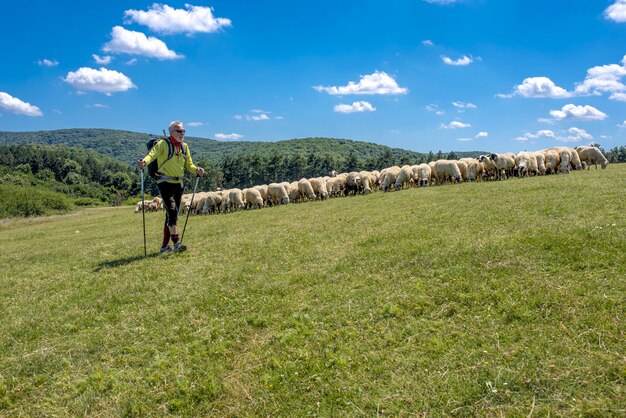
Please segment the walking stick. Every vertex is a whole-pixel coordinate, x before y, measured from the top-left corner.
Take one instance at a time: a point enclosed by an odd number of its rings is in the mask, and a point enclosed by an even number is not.
[[[144,250],[144,257],[147,257],[146,233],[145,224],[145,212],[144,191],[144,173],[143,169],[140,169],[141,173],[141,187],[142,209],[142,222],[143,228]]]
[[[184,235],[191,208],[198,184],[199,178],[199,176],[196,176],[196,180],[194,188],[190,202],[190,206],[188,211],[187,214],[183,230],[180,241],[182,244],[184,237]]]

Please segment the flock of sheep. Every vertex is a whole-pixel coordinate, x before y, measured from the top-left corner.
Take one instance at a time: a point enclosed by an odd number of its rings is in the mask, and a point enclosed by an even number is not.
[[[242,189],[232,189],[196,193],[192,200],[192,194],[183,195],[181,205],[183,210],[192,214],[212,214],[233,212],[243,209],[256,209],[268,206],[277,205],[358,194],[367,194],[377,190],[385,192],[416,186],[443,185],[449,183],[472,181],[504,180],[512,176],[524,177],[557,173],[569,173],[571,169],[580,170],[587,166],[600,164],[602,168],[606,168],[608,161],[597,147],[581,146],[576,148],[558,147],[532,152],[526,152],[482,155],[478,158],[462,158],[458,160],[440,160],[417,165],[393,166],[381,170],[344,173],[331,172],[329,176],[312,178],[291,182],[274,183]],[[157,197],[145,204],[146,210],[153,211],[162,209],[162,201]],[[141,201],[135,206],[135,212],[141,211]]]

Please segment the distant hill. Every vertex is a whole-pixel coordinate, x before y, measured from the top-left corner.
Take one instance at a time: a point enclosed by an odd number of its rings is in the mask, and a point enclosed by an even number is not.
[[[187,137],[186,141],[191,147],[195,160],[204,159],[211,162],[220,163],[228,157],[236,158],[246,155],[255,155],[264,156],[279,153],[286,157],[297,155],[328,155],[343,159],[352,154],[363,160],[376,158],[386,155],[398,161],[404,157],[414,161],[426,158],[427,154],[366,142],[332,138],[305,138],[271,142],[229,141],[225,142],[195,137]],[[18,145],[23,143],[76,146],[94,150],[100,153],[114,157],[125,162],[131,163],[146,153],[146,142],[154,135],[120,130],[89,128],[91,129],[69,129],[45,131],[21,132],[0,131],[0,145]],[[470,152],[454,152],[458,158],[483,154],[484,150]],[[445,151],[444,158],[449,154]]]

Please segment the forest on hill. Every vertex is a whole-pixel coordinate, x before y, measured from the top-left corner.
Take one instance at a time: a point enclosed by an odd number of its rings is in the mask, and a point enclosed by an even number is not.
[[[213,163],[220,163],[228,157],[232,158],[255,155],[261,157],[279,154],[286,158],[301,154],[308,158],[311,154],[339,161],[352,154],[357,158],[370,161],[384,155],[397,161],[403,158],[417,162],[421,159],[427,160],[430,155],[449,155],[440,151],[422,153],[361,141],[331,138],[307,138],[293,139],[273,142],[223,141],[193,137],[186,137],[185,141],[190,145],[194,159],[204,159]],[[94,150],[126,162],[131,163],[146,153],[146,142],[153,137],[161,136],[161,133],[149,134],[118,130],[88,128],[90,129],[72,129],[26,132],[14,132],[0,131],[0,145],[38,144],[76,146]],[[470,152],[453,152],[458,158],[475,156],[486,152],[484,151],[474,151]]]

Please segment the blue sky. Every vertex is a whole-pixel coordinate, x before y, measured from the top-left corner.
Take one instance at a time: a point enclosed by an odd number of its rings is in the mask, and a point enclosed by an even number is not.
[[[222,140],[269,141],[308,137],[331,137],[367,141],[421,152],[482,150],[500,152],[539,149],[557,145],[575,146],[598,142],[606,149],[626,144],[626,0],[462,0],[258,1],[226,0],[154,3],[150,1],[33,1],[3,3],[3,29],[0,35],[4,61],[0,71],[0,131],[24,131],[75,128],[110,128],[157,134],[173,119],[185,121],[188,135]]]

